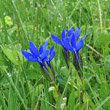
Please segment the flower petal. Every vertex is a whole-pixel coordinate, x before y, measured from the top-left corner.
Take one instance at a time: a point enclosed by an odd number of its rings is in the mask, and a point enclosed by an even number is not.
[[[54,50],[54,44],[50,50],[50,54],[49,52],[50,55]]]
[[[41,44],[40,49],[40,54],[44,53],[43,52],[43,46]]]
[[[68,40],[65,39],[63,42],[64,47],[69,50],[72,51],[73,51],[73,49],[70,45]]]
[[[68,43],[70,41],[69,38],[66,37],[65,39]]]
[[[28,60],[32,62],[39,62],[37,58],[35,57],[30,53],[26,51],[22,51],[23,56]]]
[[[42,53],[40,57],[42,61],[45,57],[47,57],[49,53],[49,50],[46,50],[46,51]]]
[[[39,52],[37,48],[33,42],[31,42],[30,41],[29,48],[31,52],[35,57],[39,57]]]
[[[61,45],[62,45],[62,43],[60,39],[56,36],[55,35],[51,35],[53,41]]]
[[[74,30],[71,26],[70,31],[72,34],[74,31]]]
[[[43,46],[43,51],[45,51],[47,47],[48,41],[47,39],[45,43]]]
[[[66,29],[68,37],[69,36],[71,35],[71,34],[69,30],[67,29]]]
[[[80,26],[78,29],[76,26],[74,34],[77,42],[78,39],[80,34]]]
[[[76,51],[78,51],[83,47],[84,43],[84,42],[81,38],[76,45]]]
[[[76,42],[74,34],[72,35],[71,44],[74,49],[76,48]]]
[[[61,36],[61,40],[64,41],[62,40],[66,38],[65,30],[63,30]]]
[[[85,36],[82,40],[84,41],[86,37],[86,34]]]
[[[69,36],[69,41],[71,41],[72,37],[72,35]]]
[[[72,28],[70,28],[70,31],[66,29],[67,33],[69,37],[74,33],[74,29]]]
[[[55,51],[53,51],[49,57],[49,61],[50,61],[54,58],[55,54]]]

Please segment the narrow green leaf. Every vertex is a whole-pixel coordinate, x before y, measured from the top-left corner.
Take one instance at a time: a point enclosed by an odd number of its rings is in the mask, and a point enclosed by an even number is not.
[[[70,94],[68,103],[67,110],[74,110],[75,104],[75,98],[76,98],[75,94],[75,90],[72,90],[71,94]]]
[[[8,110],[17,110],[17,100],[16,95],[13,91],[11,87],[11,85],[9,91],[8,104]]]

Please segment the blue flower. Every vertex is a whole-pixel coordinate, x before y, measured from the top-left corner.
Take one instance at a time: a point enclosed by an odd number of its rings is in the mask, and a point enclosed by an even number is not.
[[[57,43],[63,46],[63,48],[66,54],[68,54],[68,48],[64,47],[67,45],[64,44],[66,40],[67,41],[69,42],[70,40],[70,38],[66,37],[65,29],[64,31],[63,29],[61,36],[61,40],[56,36],[55,35],[51,35],[52,40]]]
[[[72,41],[69,41],[65,39],[63,42],[64,45],[66,49],[67,49],[73,52],[78,52],[84,45],[84,41],[86,37],[86,36],[82,39],[81,39],[77,42],[75,35],[73,33],[71,40]]]
[[[43,49],[44,51],[43,52],[39,54],[39,52],[36,46],[35,46],[35,44],[32,42],[29,43],[29,50],[30,50],[30,52],[27,52],[27,51],[22,51],[23,56],[28,60],[32,62],[38,62],[38,63],[43,63],[43,59],[49,54],[49,50],[46,50],[46,46],[48,45],[46,44],[48,42],[46,41],[46,43],[44,44],[44,48]],[[46,44],[46,45],[45,44]],[[31,53],[30,53],[31,52]]]
[[[29,44],[29,48],[30,52],[24,51],[22,51],[23,56],[28,60],[32,62],[38,62],[45,73],[44,67],[48,72],[48,70],[46,64],[46,62],[49,66],[50,68],[51,64],[50,66],[50,62],[54,57],[55,55],[54,46],[50,49],[50,53],[49,50],[45,49],[47,48],[48,40],[47,40],[43,46],[41,44],[40,49],[40,54],[39,51],[33,42],[30,42]]]
[[[73,59],[76,61],[73,61],[74,65],[76,69],[77,70],[81,70],[80,68],[80,64],[82,67],[81,63],[82,65],[82,62],[80,62],[79,51],[84,45],[84,41],[86,37],[86,36],[78,41],[77,43],[77,41],[79,37],[79,34],[74,34],[74,33],[70,36],[71,38],[71,40],[69,41],[65,39],[63,42],[64,45],[66,49],[67,49],[73,52]],[[76,35],[77,35],[77,36],[76,37]]]
[[[70,31],[66,29],[68,35],[71,40],[73,33],[77,42],[78,39],[80,34],[80,26],[79,28],[77,27],[76,26],[75,30],[72,28],[70,28]]]
[[[67,40],[65,41],[70,41],[70,38],[66,37],[65,29],[64,31],[63,29],[61,36],[61,40],[56,36],[55,35],[51,35],[52,40],[57,43],[63,46],[63,54],[67,65],[69,68],[69,60],[70,62],[69,56],[69,52],[67,48],[65,46],[64,41]]]
[[[78,29],[76,26],[75,31],[73,28],[69,28],[71,29],[69,30],[66,29],[68,37],[66,37],[65,29],[64,31],[63,29],[61,36],[61,40],[56,36],[55,35],[51,35],[51,36],[53,40],[54,41],[59,44],[62,45],[65,51],[66,58],[65,56],[66,59],[64,60],[67,62],[66,60],[67,59],[69,55],[67,55],[68,51],[68,50],[73,52],[74,56],[75,56],[75,60],[77,63],[77,65],[79,61],[80,62],[79,54],[78,53],[80,49],[84,46],[84,41],[86,37],[86,36],[78,41],[80,33],[80,26]]]
[[[56,36],[55,35],[51,35],[51,36],[53,40],[54,41],[59,44],[61,45],[68,50],[73,51],[73,52],[78,51],[83,47],[85,38],[86,38],[86,36],[82,39],[80,39],[77,43],[78,38],[79,40],[80,30],[80,26],[78,29],[76,26],[75,30],[75,32],[73,28],[70,28],[70,31],[66,29],[68,36],[67,38],[66,35],[65,30],[63,30],[61,36],[61,40]]]

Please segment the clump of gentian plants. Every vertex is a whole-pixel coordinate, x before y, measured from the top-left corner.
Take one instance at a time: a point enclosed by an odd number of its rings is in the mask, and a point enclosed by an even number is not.
[[[55,56],[54,45],[52,47],[50,50],[50,52],[47,48],[48,40],[46,40],[45,44],[42,46],[41,44],[40,49],[40,53],[39,51],[33,42],[30,42],[29,44],[29,48],[30,52],[24,51],[22,51],[23,56],[28,60],[32,62],[37,62],[40,64],[42,71],[43,69],[44,74],[48,74],[48,78],[52,81],[54,81],[55,77],[54,79],[54,72],[52,67],[50,63],[50,62],[54,57]],[[53,74],[51,75],[49,71],[49,67],[50,69]]]
[[[62,31],[61,35],[61,39],[60,39],[55,35],[52,34],[51,36],[52,40],[58,44],[62,45],[63,49],[63,53],[65,61],[69,70],[70,66],[70,53],[68,52],[72,52],[73,58],[73,66],[74,64],[76,71],[82,74],[83,74],[82,71],[83,66],[82,63],[83,63],[81,57],[81,55],[79,55],[79,51],[84,45],[84,41],[86,37],[87,36],[85,36],[79,40],[78,41],[80,34],[80,26],[78,29],[76,26],[75,30],[72,28],[69,29],[71,30],[67,30],[67,29]],[[50,62],[51,62],[51,61],[54,57],[55,56],[54,45],[53,45],[49,51],[47,48],[48,40],[46,40],[45,44],[42,46],[41,44],[39,51],[33,42],[30,42],[29,44],[29,48],[30,52],[24,51],[22,51],[23,56],[28,60],[32,62],[37,62],[39,63],[41,68],[44,73],[44,76],[48,79],[50,80],[48,81],[54,82],[54,86],[52,87],[50,87],[49,91],[52,91],[53,90],[54,95],[52,96],[59,96],[56,98],[54,97],[54,98],[57,104],[58,102],[58,97],[60,97],[61,96],[58,91],[57,85],[55,79],[55,74]],[[81,79],[81,77],[84,75],[79,75]]]
[[[81,67],[82,63],[79,55],[79,51],[84,45],[84,41],[86,37],[86,36],[82,39],[81,39],[78,41],[80,33],[80,26],[78,29],[76,26],[75,30],[72,28],[69,29],[71,30],[66,30],[67,32],[68,37],[66,37],[66,33],[65,30],[63,30],[61,36],[61,40],[56,36],[55,35],[51,35],[51,36],[53,40],[54,41],[59,44],[63,46],[63,52],[66,63],[69,68],[70,59],[69,61],[70,58],[69,53],[69,51],[71,51],[73,52],[73,63],[76,69],[77,70],[81,70],[80,65]]]

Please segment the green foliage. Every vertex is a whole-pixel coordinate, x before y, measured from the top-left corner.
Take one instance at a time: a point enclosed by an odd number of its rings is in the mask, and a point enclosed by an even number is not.
[[[107,55],[105,58],[104,67],[106,72],[110,72],[110,55]]]
[[[109,0],[76,0],[72,1],[62,0],[7,0],[1,0],[0,3],[0,110],[62,110],[110,110],[110,54],[110,5]],[[78,74],[73,65],[68,69],[66,66],[62,52],[62,47],[51,40],[51,34],[57,35],[61,39],[61,33],[63,29],[70,29],[70,27],[81,27],[81,39],[85,34],[87,35],[83,49],[79,52],[82,57],[83,61],[83,78],[80,78]],[[55,58],[50,62],[55,72],[55,83],[47,81],[45,78],[46,75],[42,72],[39,64],[32,62],[26,60],[21,53],[22,50],[28,50],[29,46],[29,41],[34,42],[39,49],[39,45],[43,45],[43,44],[47,38],[49,42],[47,47],[50,49],[52,45],[55,45]],[[55,87],[54,91],[50,92],[47,90],[51,87]],[[71,63],[73,60],[72,55],[70,54]],[[63,101],[64,97],[68,98],[67,100]]]
[[[76,94],[75,90],[73,90],[70,95],[69,98],[68,105],[67,109],[70,110],[74,110],[75,108],[75,99],[77,94]]]

